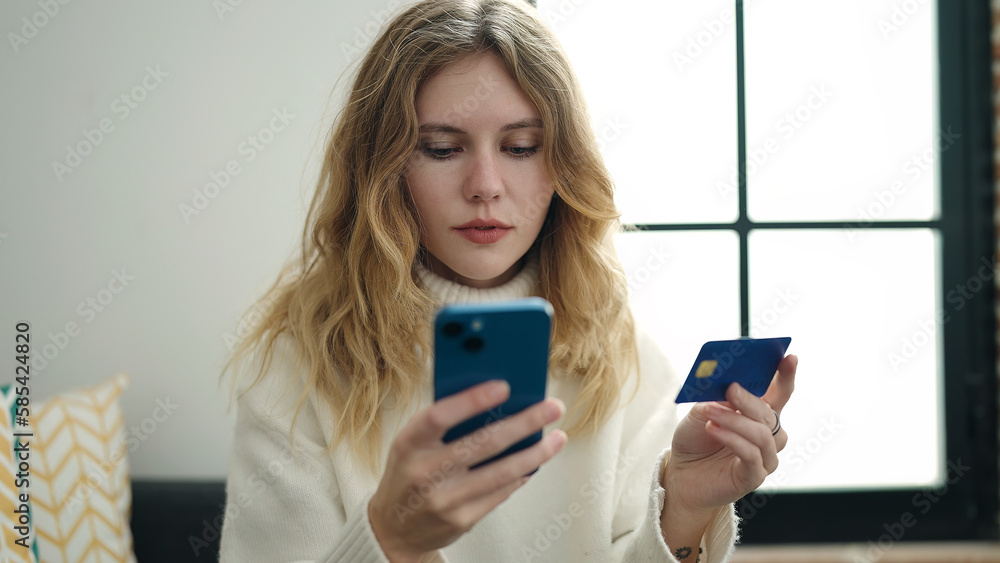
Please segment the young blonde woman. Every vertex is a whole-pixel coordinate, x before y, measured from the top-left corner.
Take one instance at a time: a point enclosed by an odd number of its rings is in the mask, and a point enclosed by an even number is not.
[[[579,88],[566,57],[548,29],[524,0],[428,0],[412,6],[389,24],[362,63],[345,108],[335,124],[303,237],[302,260],[283,273],[263,301],[268,313],[227,364],[239,402],[221,550],[222,562],[322,561],[331,562],[697,561],[716,562],[730,558],[738,531],[732,502],[756,488],[777,465],[776,454],[788,440],[776,417],[791,395],[797,359],[787,356],[763,400],[733,385],[724,403],[699,403],[678,425],[673,402],[680,380],[654,342],[635,326],[627,304],[626,278],[610,243],[619,228],[611,181],[599,155]],[[491,381],[433,403],[431,322],[435,309],[445,303],[501,301],[531,295],[545,297],[555,308],[547,399],[466,440],[445,444],[441,439],[448,427],[505,401],[510,388]],[[543,428],[545,437],[534,446],[474,470],[468,469]]]

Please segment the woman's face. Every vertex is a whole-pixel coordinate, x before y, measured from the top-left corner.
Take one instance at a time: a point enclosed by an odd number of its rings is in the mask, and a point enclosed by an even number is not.
[[[494,287],[508,281],[520,270],[520,260],[535,240],[543,224],[553,192],[542,158],[542,124],[539,112],[493,54],[484,53],[471,56],[447,66],[427,80],[417,92],[415,104],[420,129],[419,142],[407,166],[405,178],[419,217],[422,243],[429,255],[429,269],[443,277],[469,286],[481,288]]]

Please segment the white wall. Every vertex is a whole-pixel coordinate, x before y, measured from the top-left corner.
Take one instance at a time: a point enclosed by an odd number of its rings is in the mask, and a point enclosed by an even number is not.
[[[127,426],[150,429],[158,400],[178,406],[129,455],[133,476],[149,478],[222,478],[226,473],[234,416],[225,412],[227,393],[216,385],[227,348],[223,335],[235,333],[238,317],[274,279],[283,261],[295,252],[316,175],[322,143],[342,98],[332,90],[400,1],[243,2],[236,0],[157,2],[39,0],[0,3],[0,28],[6,41],[0,48],[0,152],[3,156],[3,179],[0,194],[0,374],[0,384],[13,381],[14,324],[30,321],[34,355],[41,361],[44,344],[55,341],[62,345],[42,369],[33,371],[31,398],[36,402],[63,390],[97,383],[116,371],[127,371],[133,379],[123,398]],[[199,214],[183,217],[179,205],[194,206],[194,189],[203,187],[232,160],[240,169]],[[241,144],[272,124],[281,129],[258,154]],[[79,144],[85,154],[78,164],[66,152]],[[60,336],[69,321],[80,327],[76,336]],[[113,299],[98,312],[86,299]],[[125,287],[114,281],[117,273],[133,277]],[[73,170],[54,171],[53,163],[68,163]],[[284,111],[288,125],[271,119]]]

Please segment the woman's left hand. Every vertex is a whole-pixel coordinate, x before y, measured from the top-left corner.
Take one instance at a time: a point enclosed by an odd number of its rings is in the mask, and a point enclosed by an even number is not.
[[[666,497],[674,509],[689,513],[703,512],[735,501],[757,488],[778,466],[777,453],[787,444],[787,435],[783,428],[771,435],[776,423],[775,411],[780,413],[792,394],[798,358],[791,354],[780,362],[777,373],[763,397],[757,397],[735,383],[727,389],[725,402],[708,402],[696,404],[680,423],[673,436],[671,453],[661,480],[666,490]]]

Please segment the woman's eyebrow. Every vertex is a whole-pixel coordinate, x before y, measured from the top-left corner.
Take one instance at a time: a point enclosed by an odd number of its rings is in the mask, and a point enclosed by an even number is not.
[[[439,133],[468,134],[465,130],[455,126],[442,123],[437,123],[431,122],[419,126],[419,132],[424,133]],[[500,128],[500,132],[506,132],[518,129],[527,128],[542,128],[543,126],[541,119],[535,118],[526,118],[505,125]]]
[[[517,129],[526,128],[542,128],[543,126],[541,119],[535,118],[527,118],[503,126],[500,130],[501,132],[505,132]]]
[[[429,123],[420,125],[419,132],[424,133],[443,133],[466,134],[468,133],[464,130],[454,126],[440,123]]]

